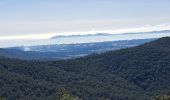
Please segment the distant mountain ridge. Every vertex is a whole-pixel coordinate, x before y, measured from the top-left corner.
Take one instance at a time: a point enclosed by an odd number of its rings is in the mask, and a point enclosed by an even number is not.
[[[144,34],[150,33],[150,34],[163,33],[170,33],[170,30],[159,30],[161,31],[156,31],[144,32],[140,32],[128,33],[122,33],[125,34],[141,34],[146,33]]]
[[[170,33],[170,30],[160,30],[162,31],[158,31],[144,32],[139,32],[125,33],[118,34],[104,33],[100,33],[92,34],[78,35],[58,35],[51,38],[51,39],[55,39],[66,38],[70,38],[83,37],[87,37],[100,36],[110,36],[119,35],[123,35],[136,34],[149,33],[154,33],[152,34],[157,33]]]
[[[68,38],[79,37],[87,37],[100,36],[106,36],[111,35],[113,34],[105,33],[95,33],[97,34],[92,34],[78,35],[67,35],[69,36],[63,35],[58,35],[51,38],[52,39],[64,38]]]

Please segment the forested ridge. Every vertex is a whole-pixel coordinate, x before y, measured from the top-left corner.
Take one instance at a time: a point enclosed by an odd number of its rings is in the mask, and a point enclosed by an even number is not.
[[[56,100],[56,95],[63,89],[68,91],[69,95],[66,95],[67,97],[74,96],[83,100],[151,100],[154,96],[166,94],[170,89],[170,37],[165,37],[139,46],[130,48],[113,51],[108,52],[100,54],[93,54],[85,57],[67,60],[50,61],[46,62],[34,61],[27,61],[16,59],[12,59],[0,57],[0,97],[6,98],[6,100]]]

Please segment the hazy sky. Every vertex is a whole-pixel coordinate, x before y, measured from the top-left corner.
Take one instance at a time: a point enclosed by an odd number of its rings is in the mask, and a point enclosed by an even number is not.
[[[83,34],[95,32],[107,32],[114,33],[119,32],[148,31],[166,29],[170,29],[170,0],[0,0],[0,40],[7,39],[28,38],[47,38],[56,34],[79,34],[77,33]],[[43,35],[40,37],[39,34]]]

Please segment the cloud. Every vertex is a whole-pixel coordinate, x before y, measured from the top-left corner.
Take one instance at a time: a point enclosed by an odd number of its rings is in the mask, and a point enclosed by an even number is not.
[[[59,21],[61,20],[55,21],[1,21],[0,26],[0,35],[5,35],[5,34],[9,35],[14,34],[30,34],[36,33],[34,34],[43,33],[54,32],[63,33],[68,32],[83,31],[87,31],[95,28],[96,29],[104,29],[106,27],[117,26],[118,22],[119,24],[123,23],[122,24],[128,23],[127,21],[120,19],[121,20],[116,19],[118,20],[75,20],[69,20]]]
[[[99,32],[104,32],[116,34],[123,33],[127,33],[142,32],[146,32],[157,31],[166,30],[170,30],[170,23],[163,23],[165,24],[153,25],[146,25],[142,27],[138,27],[126,28],[122,29],[108,30],[103,30]]]
[[[47,34],[44,33],[42,34],[33,34],[19,35],[12,35],[8,36],[10,35],[6,36],[2,36],[1,35],[0,40],[20,40],[18,39],[23,40],[37,40],[48,39],[56,35],[55,33],[45,33]]]

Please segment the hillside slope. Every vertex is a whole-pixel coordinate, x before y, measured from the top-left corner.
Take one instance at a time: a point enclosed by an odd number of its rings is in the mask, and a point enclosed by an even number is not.
[[[98,100],[102,99],[115,100],[150,100],[151,96],[160,95],[165,94],[170,88],[170,48],[169,44],[170,42],[170,38],[166,37],[140,46],[114,51],[110,51],[105,53],[99,54],[95,54],[88,56],[80,58],[67,60],[53,61],[44,62],[34,61],[25,61],[14,59],[10,59],[1,57],[0,60],[0,97],[4,97],[8,100],[26,100],[34,99],[37,100],[49,100],[53,99],[55,94],[62,88],[64,88],[69,91],[71,95],[74,95],[84,100]]]

